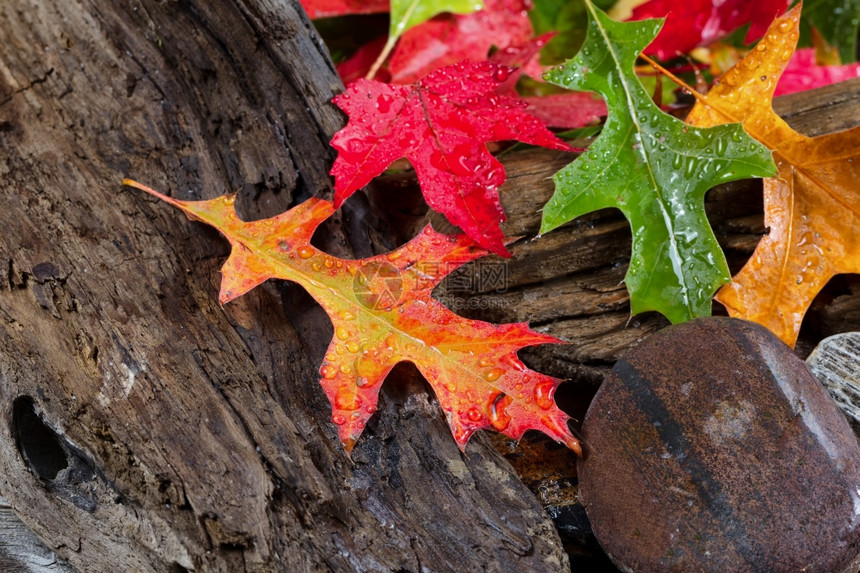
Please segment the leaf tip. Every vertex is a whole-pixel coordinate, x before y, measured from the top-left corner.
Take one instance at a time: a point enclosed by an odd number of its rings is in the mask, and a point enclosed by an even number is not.
[[[352,460],[352,452],[357,442],[356,438],[352,436],[350,436],[341,439],[342,445],[348,457]]]
[[[579,457],[583,457],[582,446],[582,442],[575,437],[571,436],[563,441],[562,443],[570,449]]]

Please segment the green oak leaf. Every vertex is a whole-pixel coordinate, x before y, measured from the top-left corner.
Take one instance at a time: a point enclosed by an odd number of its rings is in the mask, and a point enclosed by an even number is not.
[[[482,0],[391,0],[390,15],[390,24],[389,39],[394,40],[411,28],[443,12],[458,13],[462,14],[474,12],[483,9],[484,5]]]
[[[716,184],[754,176],[772,176],[777,172],[769,150],[749,137],[738,123],[705,129],[689,126],[658,109],[633,71],[638,54],[654,39],[662,24],[660,19],[618,23],[587,1],[589,22],[585,43],[576,57],[544,75],[547,81],[570,89],[599,92],[607,102],[608,116],[601,134],[588,150],[554,176],[556,191],[543,210],[541,233],[545,233],[581,215],[607,207],[619,207],[631,224],[633,239],[631,261],[625,280],[630,294],[633,314],[656,309],[674,323],[711,314],[711,297],[720,285],[731,280],[727,264],[704,213],[704,194]]]
[[[804,44],[809,44],[809,26],[814,27],[829,44],[837,48],[842,63],[849,63],[857,60],[857,50],[858,28],[860,28],[860,0],[806,0],[803,7],[802,20],[802,32]]]

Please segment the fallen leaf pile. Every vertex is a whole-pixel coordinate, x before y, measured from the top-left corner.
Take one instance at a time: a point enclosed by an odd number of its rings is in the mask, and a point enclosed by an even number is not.
[[[785,85],[817,85],[856,73],[859,68],[813,66],[813,50],[796,54],[801,5],[766,25],[787,7],[788,1],[691,0],[683,4],[652,0],[635,9],[632,22],[615,22],[589,0],[391,0],[389,36],[362,48],[339,68],[343,74],[376,73],[398,40],[402,41],[382,76],[414,83],[402,85],[357,78],[334,101],[348,116],[348,124],[331,139],[338,155],[331,172],[335,179],[335,203],[312,199],[272,219],[244,223],[235,214],[232,195],[201,202],[178,201],[132,181],[126,181],[223,232],[234,248],[224,267],[220,301],[228,302],[272,277],[297,282],[325,309],[334,326],[334,335],[319,371],[343,445],[351,450],[376,408],[379,388],[390,370],[402,360],[414,363],[433,387],[461,449],[476,430],[489,427],[516,439],[536,428],[578,452],[581,448],[553,399],[558,380],[528,369],[516,356],[519,348],[560,341],[530,330],[525,323],[497,325],[462,318],[431,297],[431,291],[449,272],[489,252],[509,256],[500,224],[505,218],[497,193],[506,176],[501,163],[488,151],[487,142],[513,140],[563,151],[573,150],[546,127],[579,127],[607,115],[600,134],[584,153],[554,176],[556,192],[542,210],[542,234],[597,209],[618,208],[632,225],[632,253],[626,279],[633,313],[656,310],[675,323],[710,314],[713,294],[730,279],[728,268],[705,215],[704,194],[716,184],[751,177],[769,177],[764,184],[765,222],[769,229],[744,269],[715,296],[732,315],[760,322],[793,346],[805,311],[832,275],[860,272],[860,128],[813,138],[798,134],[773,112],[771,102],[782,72],[791,65]],[[323,253],[310,244],[315,229],[349,197],[403,156],[412,164],[426,202],[466,233],[452,238],[427,228],[406,245],[390,253],[362,260],[344,260]],[[749,21],[748,40],[765,37],[697,103],[685,123],[660,110],[636,73],[635,64],[649,52],[666,59],[728,34]],[[839,59],[853,61],[860,10],[857,4],[833,0],[810,4],[809,22]],[[543,75],[551,85],[528,79],[537,95],[520,99],[521,74],[541,68],[536,55],[556,35],[555,50],[582,42],[581,19],[587,19],[584,43],[577,56]],[[302,0],[312,17],[387,11],[388,2],[348,0]],[[841,10],[845,21],[824,20]],[[641,17],[669,14],[664,22]],[[463,56],[480,60],[446,64]]]

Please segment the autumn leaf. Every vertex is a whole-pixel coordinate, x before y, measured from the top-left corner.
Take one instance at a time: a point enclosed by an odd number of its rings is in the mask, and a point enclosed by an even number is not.
[[[751,23],[745,41],[749,43],[761,37],[773,19],[785,10],[790,2],[786,0],[761,0],[757,1],[739,0],[687,0],[680,2],[673,0],[651,0],[634,8],[631,20],[638,20],[657,17],[666,17],[665,26],[652,44],[645,49],[645,53],[657,55],[660,59],[668,59],[687,52],[700,45],[706,44],[725,36],[746,23]]]
[[[775,87],[796,46],[800,11],[799,5],[773,24],[764,39],[742,60],[722,77],[717,85],[695,105],[687,120],[691,125],[708,126],[740,121],[751,135],[771,149],[779,170],[778,177],[764,180],[765,224],[771,229],[761,240],[748,263],[715,297],[728,309],[730,315],[754,321],[767,327],[790,345],[794,346],[804,314],[816,295],[835,273],[860,273],[860,127],[811,139],[794,131],[774,112],[771,104]]]
[[[486,141],[514,140],[560,150],[571,149],[524,110],[525,104],[519,100],[497,94],[495,88],[511,74],[511,68],[488,62],[471,63],[463,62],[442,69],[409,86],[391,85],[368,80],[355,81],[333,102],[349,115],[349,123],[333,137],[331,144],[339,153],[331,172],[335,177],[335,206],[339,207],[344,200],[381,173],[396,159],[406,156],[414,167],[424,196],[431,208],[444,214],[482,247],[502,255],[508,255],[499,225],[505,217],[496,192],[505,179],[504,167],[488,152]]]
[[[530,331],[525,323],[495,325],[458,316],[430,296],[433,289],[448,273],[486,253],[464,236],[445,236],[428,227],[415,239],[389,254],[358,260],[344,260],[326,254],[309,244],[316,228],[336,210],[331,202],[313,198],[278,216],[260,221],[242,222],[234,211],[235,194],[206,201],[179,201],[136,182],[125,179],[124,184],[138,188],[184,211],[190,218],[214,226],[230,241],[233,251],[223,267],[220,301],[224,305],[272,277],[299,283],[322,306],[334,325],[334,335],[320,368],[321,384],[332,405],[332,417],[345,448],[350,451],[377,407],[378,394],[382,381],[398,362],[412,361],[431,385],[447,417],[456,442],[463,449],[474,431],[490,427],[516,440],[528,429],[538,429],[580,453],[580,445],[567,427],[568,416],[556,407],[553,396],[559,380],[528,369],[516,355],[521,347],[560,342],[553,337]]]
[[[856,0],[811,0],[806,3],[803,13],[803,20],[806,25],[814,27],[829,44],[837,49],[842,63],[849,63],[857,60],[857,49],[858,29],[860,25],[860,3]],[[806,28],[802,32],[809,33]]]
[[[783,72],[773,95],[778,96],[807,90],[828,85],[853,78],[860,77],[860,63],[855,63],[840,65],[817,65],[814,48],[807,48],[796,51]]]
[[[340,16],[352,14],[362,14],[381,13],[389,11],[389,0],[300,0],[303,7],[311,19],[323,18]]]
[[[529,0],[485,0],[485,9],[469,14],[448,14],[442,15],[406,32],[400,39],[388,65],[394,83],[411,83],[437,69],[466,59],[474,61],[486,60],[492,46],[502,49],[527,42],[533,36],[533,30],[527,15]]]
[[[608,207],[618,207],[629,220],[633,231],[632,255],[625,281],[630,292],[632,313],[656,310],[675,323],[711,313],[711,297],[718,287],[729,280],[729,270],[704,213],[704,193],[716,184],[752,176],[772,175],[775,169],[767,149],[750,139],[739,124],[709,129],[691,128],[658,108],[633,71],[637,55],[656,35],[662,24],[657,20],[620,23],[614,21],[592,5],[587,3],[590,19],[586,40],[578,56],[544,76],[551,82],[572,89],[596,91],[605,97],[609,113],[601,134],[586,152],[554,176],[556,191],[543,210],[542,234],[586,213]]]

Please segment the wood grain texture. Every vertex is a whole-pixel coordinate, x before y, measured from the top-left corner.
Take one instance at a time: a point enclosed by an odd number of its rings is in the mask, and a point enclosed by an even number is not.
[[[216,233],[119,184],[123,177],[133,177],[182,199],[208,198],[237,190],[243,217],[271,215],[311,195],[330,194],[328,139],[344,120],[328,100],[341,87],[319,39],[295,0],[251,0],[103,2],[96,1],[8,0],[0,9],[0,257],[0,491],[46,545],[80,571],[445,571],[564,571],[568,563],[549,518],[502,457],[481,436],[461,455],[427,386],[408,368],[400,368],[386,384],[376,418],[349,459],[338,442],[316,369],[332,333],[329,321],[301,289],[271,282],[223,308],[216,304],[220,271],[229,247]],[[321,247],[341,256],[365,255],[389,241],[358,196],[320,234]]]

